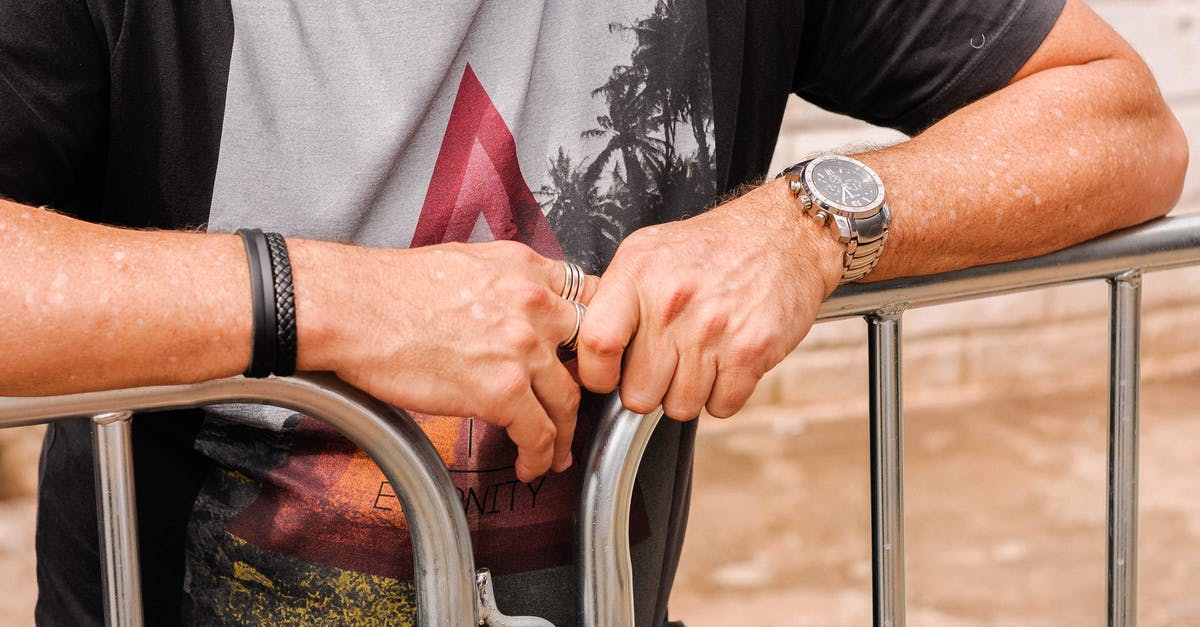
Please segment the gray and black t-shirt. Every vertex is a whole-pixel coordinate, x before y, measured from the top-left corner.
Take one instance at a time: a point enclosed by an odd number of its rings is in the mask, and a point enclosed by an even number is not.
[[[573,260],[592,273],[602,273],[622,239],[638,227],[695,216],[731,187],[764,174],[789,91],[829,108],[912,133],[1005,84],[1042,40],[1061,8],[1062,0],[884,2],[620,0],[609,2],[305,3],[281,0],[60,0],[38,3],[0,0],[0,194],[111,224],[228,231],[251,226],[299,237],[399,248],[459,241],[518,240],[551,258]],[[227,405],[135,419],[134,434],[146,610],[148,624],[405,623],[413,617],[412,553],[396,495],[376,466],[349,442],[310,417],[265,406]],[[579,467],[522,485],[512,471],[516,450],[501,430],[469,417],[414,415],[446,461],[470,522],[477,564],[495,572],[500,606],[506,613],[542,615],[559,625],[574,624],[572,521]],[[41,624],[98,624],[102,612],[88,427],[80,421],[50,427],[44,454],[38,537]],[[640,470],[631,523],[639,624],[663,624],[686,517],[694,424],[663,421]],[[575,441],[577,460],[589,443],[595,401],[585,398]]]

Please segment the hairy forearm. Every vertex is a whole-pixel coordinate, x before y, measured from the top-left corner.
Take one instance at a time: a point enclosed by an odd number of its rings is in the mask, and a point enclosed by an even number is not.
[[[1167,213],[1178,199],[1187,160],[1186,143],[1176,119],[1163,102],[1152,77],[1136,56],[1101,59],[1088,63],[1047,69],[1016,81],[1004,89],[952,115],[906,143],[858,156],[877,170],[886,182],[893,219],[890,238],[879,264],[867,280],[931,273],[1043,254]]]
[[[86,223],[47,211],[0,200],[0,304],[0,395],[40,395],[141,385],[189,382],[236,374],[245,368],[249,359],[251,328],[249,279],[242,244],[237,236],[125,230]]]

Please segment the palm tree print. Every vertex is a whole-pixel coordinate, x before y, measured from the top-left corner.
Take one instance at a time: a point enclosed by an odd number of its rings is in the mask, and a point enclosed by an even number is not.
[[[628,23],[610,23],[609,33],[635,38],[629,64],[615,66],[606,82],[591,92],[593,97],[604,100],[608,112],[597,117],[595,127],[583,131],[580,138],[604,142],[596,155],[574,163],[562,147],[549,164],[548,182],[536,193],[565,252],[590,273],[601,273],[622,240],[631,232],[646,225],[690,217],[706,209],[716,192],[715,165],[711,142],[713,128],[705,4],[673,0],[658,0],[651,15]]]

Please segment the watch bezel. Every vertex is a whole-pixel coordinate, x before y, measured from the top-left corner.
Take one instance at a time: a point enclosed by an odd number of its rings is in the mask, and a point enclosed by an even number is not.
[[[874,170],[864,163],[854,158],[841,155],[825,155],[813,159],[805,165],[800,177],[805,193],[812,201],[815,206],[825,210],[830,213],[856,219],[870,217],[881,211],[886,199],[886,192],[882,180]],[[817,189],[812,179],[814,169],[818,165],[833,160],[837,160],[849,162],[863,169],[874,181],[879,192],[871,204],[861,207],[854,207],[840,203],[832,199],[828,198]]]

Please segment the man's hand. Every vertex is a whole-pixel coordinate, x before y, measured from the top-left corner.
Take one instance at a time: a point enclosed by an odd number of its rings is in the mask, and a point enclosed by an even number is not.
[[[473,416],[505,428],[519,450],[516,475],[527,483],[549,470],[562,471],[571,465],[571,446],[580,396],[579,385],[556,355],[557,347],[573,333],[578,315],[574,306],[559,296],[565,279],[564,267],[519,243],[505,241],[482,244],[449,244],[406,250],[377,250],[299,241],[292,245],[298,306],[299,368],[305,370],[327,370],[389,404],[436,415]],[[595,277],[587,277],[582,299],[585,303],[595,289]]]
[[[563,266],[518,243],[452,244],[407,250],[383,250],[296,239],[289,241],[297,304],[298,366],[301,370],[328,370],[390,404],[424,413],[476,417],[505,427],[518,447],[517,476],[528,482],[550,469],[567,468],[580,388],[556,355],[556,348],[574,332],[576,308],[559,297],[565,277]],[[241,374],[249,362],[252,331],[251,298],[246,256],[237,235],[125,230],[87,223],[47,211],[0,200],[0,274],[21,278],[0,284],[0,395],[48,395],[139,386],[187,383]],[[595,290],[596,279],[588,276],[581,298],[585,303]]]
[[[729,417],[743,406],[761,377],[795,348],[813,324],[821,301],[835,288],[842,271],[842,247],[820,224],[802,213],[781,179],[767,184],[693,219],[641,229],[623,241],[593,297],[580,335],[579,372],[583,385],[596,392],[612,391],[620,381],[622,402],[627,408],[644,414],[662,404],[666,415],[683,421],[697,417],[703,407],[715,417]]]
[[[874,169],[883,179],[893,219],[880,261],[866,281],[938,272],[1038,255],[1167,213],[1179,197],[1188,157],[1185,138],[1144,63],[1116,33],[1079,0],[1068,0],[1060,20],[1008,86],[954,113],[905,144],[854,156]],[[705,405],[714,416],[727,416],[742,406],[760,376],[792,350],[812,325],[821,299],[831,292],[841,273],[841,248],[829,233],[819,233],[786,196],[782,182],[775,181],[695,219],[640,230],[623,243],[602,280],[582,329],[579,367],[582,381],[592,391],[608,391],[621,381],[622,399],[630,410],[649,412],[661,402],[667,415],[688,420]]]

